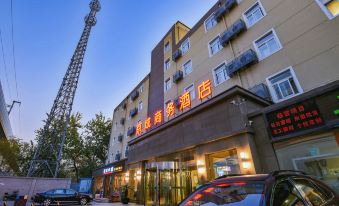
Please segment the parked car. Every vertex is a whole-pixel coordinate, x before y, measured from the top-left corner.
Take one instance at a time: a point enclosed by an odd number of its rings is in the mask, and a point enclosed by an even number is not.
[[[11,193],[5,192],[3,197],[3,201],[14,200],[17,198],[19,192],[18,191],[14,191]]]
[[[38,193],[32,197],[32,200],[37,203],[43,204],[45,206],[53,205],[59,203],[60,205],[67,204],[76,204],[85,205],[93,200],[93,198],[91,194],[87,194],[79,193],[72,189],[53,189],[42,193]]]
[[[327,206],[339,206],[339,196],[331,189],[326,185],[320,181],[299,171],[294,171],[285,170],[281,171],[276,171],[269,174],[247,175],[239,175],[223,176],[202,186],[179,204],[181,206],[213,206],[217,205],[244,206]]]

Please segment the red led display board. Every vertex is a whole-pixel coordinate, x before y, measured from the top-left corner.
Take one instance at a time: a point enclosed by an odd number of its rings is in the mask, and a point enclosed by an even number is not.
[[[317,105],[313,99],[310,99],[284,108],[266,114],[267,121],[270,133],[273,139],[281,138],[283,136],[288,135],[293,133],[310,129],[315,128],[321,126],[325,124],[325,122],[323,118]]]

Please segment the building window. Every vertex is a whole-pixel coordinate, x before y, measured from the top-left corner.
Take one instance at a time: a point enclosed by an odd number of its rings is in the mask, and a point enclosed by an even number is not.
[[[219,36],[217,37],[210,42],[209,43],[209,48],[210,56],[212,56],[217,53],[223,48],[221,44],[220,43],[220,38]]]
[[[191,100],[195,99],[195,91],[194,84],[191,84],[191,85],[185,88],[184,91],[185,92],[189,92],[190,94],[190,96]]]
[[[261,60],[273,54],[278,51],[282,48],[281,44],[274,30],[272,28],[271,30],[262,36],[258,39],[254,41],[254,45],[257,52],[260,60]]]
[[[214,78],[215,85],[218,85],[229,79],[229,76],[227,75],[226,68],[226,63],[224,63],[222,64],[213,70],[214,76],[213,74]]]
[[[245,21],[247,25],[247,27],[251,27],[252,26],[264,17],[266,14],[261,3],[258,1],[243,14]]]
[[[205,30],[206,32],[212,29],[217,23],[216,18],[215,20],[214,12],[211,16],[206,19],[204,23],[205,25]]]
[[[139,93],[142,93],[143,91],[143,86],[142,84],[139,88]]]
[[[190,47],[190,42],[188,37],[181,45],[181,50],[183,55],[187,53],[189,51]]]
[[[299,94],[303,92],[301,87],[291,66],[281,72],[272,76],[266,79],[269,86],[270,91],[274,101],[277,102],[288,99]]]
[[[192,71],[192,61],[191,60],[187,61],[183,66],[183,68],[184,76],[185,76],[191,73]]]
[[[165,67],[165,71],[169,69],[171,65],[171,61],[169,57],[165,62],[164,69]]]
[[[171,88],[171,80],[169,77],[165,82],[164,87],[166,92],[167,91]]]
[[[141,100],[138,105],[138,112],[140,112],[141,111],[143,106],[143,102]]]
[[[332,19],[339,15],[339,1],[337,0],[316,0],[316,1],[320,7],[322,9],[329,19]]]
[[[168,40],[164,47],[164,52],[165,54],[168,50],[169,52],[170,47],[170,43]]]

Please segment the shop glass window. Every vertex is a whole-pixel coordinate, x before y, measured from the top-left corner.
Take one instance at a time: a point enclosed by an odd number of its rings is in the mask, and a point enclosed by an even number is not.
[[[168,41],[165,45],[164,49],[164,53],[167,53],[165,52],[169,51],[170,47],[170,42]]]
[[[191,85],[185,88],[184,91],[185,92],[189,92],[190,94],[190,96],[191,100],[195,99],[195,91],[194,84],[191,84]]]
[[[296,186],[302,193],[303,198],[307,200],[312,203],[312,205],[316,206],[320,206],[325,204],[326,202],[330,200],[330,198],[325,195],[327,194],[325,194],[314,186],[311,182],[305,179],[295,179],[293,180]]]
[[[181,50],[183,55],[187,53],[189,51],[190,47],[190,42],[188,37],[181,45]]]
[[[274,190],[272,194],[273,198],[273,206],[292,206],[290,205],[299,206],[303,206],[305,205],[303,200],[302,197],[298,191],[289,180],[285,180],[280,182],[275,185]]]
[[[217,23],[216,19],[215,18],[214,14],[213,14],[205,20],[205,28],[206,32],[212,29]]]
[[[254,42],[256,50],[258,54],[260,60],[261,60],[273,54],[281,49],[282,47],[277,36],[273,30],[271,30],[265,34]]]
[[[226,65],[224,62],[223,64],[219,66],[215,69],[214,69],[213,73],[214,71],[214,77],[215,85],[218,85],[222,83],[228,79],[229,79],[229,78],[226,71]]]
[[[210,56],[212,56],[217,53],[223,48],[221,44],[220,43],[220,38],[219,36],[217,37],[210,42],[209,45]]]
[[[224,175],[235,174],[241,174],[238,158],[237,154],[236,149],[233,149],[231,150],[224,151],[209,155],[209,159],[208,157],[210,167],[212,171],[210,171],[213,179]]]
[[[339,171],[339,153],[337,144],[336,139],[334,135],[330,136],[323,136],[318,139],[314,140],[306,141],[300,143],[287,146],[276,151],[278,161],[280,166],[282,170],[296,170],[303,171],[320,179],[335,191],[339,194],[339,184],[337,179]]]
[[[171,87],[171,80],[169,77],[165,82],[165,91],[168,91]]]
[[[287,99],[297,95],[301,93],[301,87],[292,68],[289,68],[273,76],[268,78],[268,84],[270,88],[273,98],[276,102],[279,101]]]
[[[248,27],[250,27],[252,26],[260,20],[266,15],[264,10],[260,2],[256,2],[255,4],[244,13],[244,18],[246,22]]]
[[[185,76],[191,73],[192,71],[192,61],[190,60],[186,62],[183,66],[184,76]]]
[[[339,14],[339,1],[337,0],[316,0],[316,1],[320,7],[330,20],[338,16]]]
[[[194,193],[186,200],[180,205],[182,206],[211,205],[222,205],[241,206],[248,205],[255,206],[259,206],[261,202],[264,185],[262,182],[230,182],[226,183],[221,183],[217,185],[209,186],[205,187]]]
[[[165,66],[164,64],[165,70],[168,70],[170,68],[171,64],[171,60],[169,59],[168,58],[165,62]]]

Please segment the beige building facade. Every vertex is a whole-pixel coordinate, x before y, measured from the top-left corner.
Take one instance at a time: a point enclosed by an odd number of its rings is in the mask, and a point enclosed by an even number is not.
[[[217,177],[230,174],[251,174],[269,172],[279,169],[294,169],[303,170],[318,176],[334,188],[338,186],[336,175],[339,171],[339,136],[337,127],[339,119],[339,34],[339,2],[334,0],[219,0],[191,29],[180,22],[176,22],[152,51],[151,72],[143,81],[144,90],[135,102],[128,99],[135,90],[114,110],[112,132],[108,159],[108,163],[118,164],[125,158],[124,182],[134,188],[130,196],[134,201],[147,205],[175,205],[188,195],[198,186]],[[138,100],[143,102],[142,110],[135,117],[129,118],[130,111],[138,106]],[[122,133],[124,138],[121,143],[114,140]],[[128,155],[121,154],[121,159],[114,156],[128,150]],[[118,124],[125,117],[125,125]],[[323,169],[318,172],[317,165]]]

